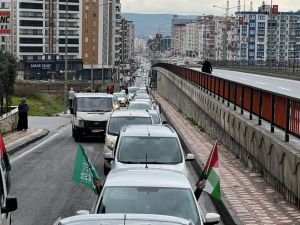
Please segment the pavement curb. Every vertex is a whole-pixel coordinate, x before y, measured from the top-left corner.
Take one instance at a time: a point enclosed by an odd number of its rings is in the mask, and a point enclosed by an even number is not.
[[[39,140],[48,135],[49,131],[50,130],[43,129],[42,130],[39,134],[35,135],[33,135],[33,137],[19,144],[13,144],[10,146],[6,147],[6,149],[9,155],[11,155],[15,153],[25,147]]]
[[[230,207],[226,199],[222,198],[222,201],[218,201],[210,197],[210,198],[218,211],[221,215],[223,223],[226,225],[237,225],[241,224],[238,218],[232,210],[230,210]],[[180,130],[176,128],[173,123],[169,116],[164,109],[161,104],[157,101],[156,101],[160,107],[161,111],[161,113],[163,113],[166,118],[168,122],[179,135],[180,140],[182,144],[183,148],[186,153],[192,153],[196,155],[192,150],[183,137],[183,136]],[[198,176],[200,176],[202,171],[203,171],[204,165],[196,156],[195,159],[192,163],[192,165],[196,172]]]

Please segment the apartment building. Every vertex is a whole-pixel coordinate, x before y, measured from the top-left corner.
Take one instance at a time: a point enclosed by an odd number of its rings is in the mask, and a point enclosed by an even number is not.
[[[134,40],[134,50],[136,54],[140,54],[144,52],[146,48],[147,42],[147,41],[141,38],[137,38],[137,36]]]
[[[171,28],[171,34],[172,44],[172,48],[176,55],[185,54],[184,47],[184,38],[186,34],[186,26],[187,24],[192,22],[194,20],[188,19],[180,19],[176,17],[174,17],[171,22],[172,27]]]
[[[190,57],[196,57],[198,56],[199,46],[199,27],[195,20],[191,22],[186,24],[186,28],[185,33],[183,37],[183,49],[186,55]]]
[[[21,67],[21,72],[24,72],[23,76],[28,79],[31,76],[36,79],[47,79],[57,77],[62,77],[62,71],[64,71],[64,61],[66,53],[66,38],[68,43],[67,52],[67,57],[69,61],[68,66],[69,74],[75,76],[82,70],[81,51],[81,5],[79,0],[65,1],[67,0],[19,0],[13,2],[13,15],[12,20],[13,25],[14,47],[13,51],[19,62]],[[65,17],[68,10],[68,18]],[[68,35],[66,37],[66,31]]]
[[[236,44],[238,48],[236,56],[236,60],[259,61],[275,62],[277,63],[289,61],[300,61],[300,12],[279,12],[277,4],[272,6],[263,4],[256,12],[249,11],[236,13],[236,21],[235,26],[236,32]]]

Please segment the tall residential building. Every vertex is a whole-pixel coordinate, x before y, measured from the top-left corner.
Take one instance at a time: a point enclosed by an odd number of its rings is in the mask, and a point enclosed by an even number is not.
[[[110,79],[116,67],[119,63],[120,33],[119,34],[121,18],[121,7],[120,0],[114,0],[110,1],[106,0],[86,0],[82,2],[82,50],[82,55],[84,71],[85,76],[90,77],[92,74],[94,79],[102,79],[102,72],[103,74],[103,79]]]
[[[236,12],[236,44],[238,48],[237,54],[236,56],[237,60],[279,62],[300,60],[300,12],[279,12],[277,5],[272,7],[264,4],[255,12],[250,11],[242,12]]]
[[[185,33],[183,39],[183,45],[184,51],[186,55],[192,57],[196,57],[198,56],[199,46],[199,28],[198,23],[195,22],[197,21],[193,21],[191,22],[186,24],[186,28]]]
[[[134,50],[136,54],[140,54],[144,52],[146,49],[147,41],[143,39],[139,38],[135,38],[134,41]]]
[[[41,60],[53,58],[60,59],[64,59],[65,51],[66,26],[68,30],[68,59],[81,59],[81,5],[79,0],[68,1],[68,23],[66,20],[66,0],[39,1],[27,0],[19,0],[15,2],[14,8],[15,10],[13,21],[16,21],[15,32],[15,39],[16,47],[15,52],[17,59],[21,61],[34,60]]]
[[[200,35],[199,36],[199,53],[200,51],[199,57],[202,59],[207,58],[211,60],[215,59],[216,57],[216,42],[215,38],[216,32],[216,26],[215,17],[212,15],[207,15],[198,18],[199,28]]]
[[[131,21],[127,21],[128,37],[128,41],[127,45],[128,51],[128,56],[130,63],[134,58],[134,46],[135,30],[135,26],[133,22]]]
[[[172,20],[171,25],[172,25],[171,30],[172,48],[176,55],[177,54],[184,54],[184,42],[183,44],[185,34],[186,32],[186,24],[190,23],[194,20],[188,19],[179,19],[176,17],[175,16]]]

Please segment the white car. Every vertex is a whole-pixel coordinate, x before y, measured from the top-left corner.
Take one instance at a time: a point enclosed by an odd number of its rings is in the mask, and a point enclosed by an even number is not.
[[[186,165],[186,161],[194,160],[194,154],[187,154],[186,158],[179,139],[179,138],[174,129],[167,125],[130,125],[121,129],[117,145],[114,151],[106,152],[105,157],[106,160],[112,160],[111,168],[116,169],[134,167],[140,167],[144,168],[146,164],[147,164],[153,168],[161,168],[173,170],[183,173],[183,174],[188,175],[188,170]]]
[[[96,204],[94,213],[105,214],[116,213],[155,214],[179,217],[191,221],[194,225],[217,224],[220,220],[220,215],[213,213],[208,213],[205,218],[199,207],[188,179],[186,176],[178,172],[160,169],[153,169],[151,164],[147,167],[138,169],[136,168],[117,170],[112,170],[106,179],[104,186]]]
[[[104,152],[104,156],[106,153],[110,153],[114,150],[116,141],[120,132],[121,127],[125,125],[138,124],[149,124],[147,125],[153,124],[153,122],[152,118],[148,112],[147,111],[125,110],[116,110],[118,111],[113,111],[108,121],[106,130],[105,139]],[[111,167],[110,160],[105,160],[104,163],[104,172],[106,175],[109,171]]]
[[[113,214],[98,214],[80,215],[57,220],[53,225],[97,225],[101,224],[106,225],[115,225],[119,224],[134,225],[139,225],[143,224],[152,225],[191,225],[190,221],[188,220],[177,217],[160,215],[144,214],[122,214],[115,213]]]

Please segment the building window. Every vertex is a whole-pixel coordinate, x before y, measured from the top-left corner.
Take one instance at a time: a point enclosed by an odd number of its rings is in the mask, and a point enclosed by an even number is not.
[[[85,37],[85,42],[88,42],[88,37]]]

